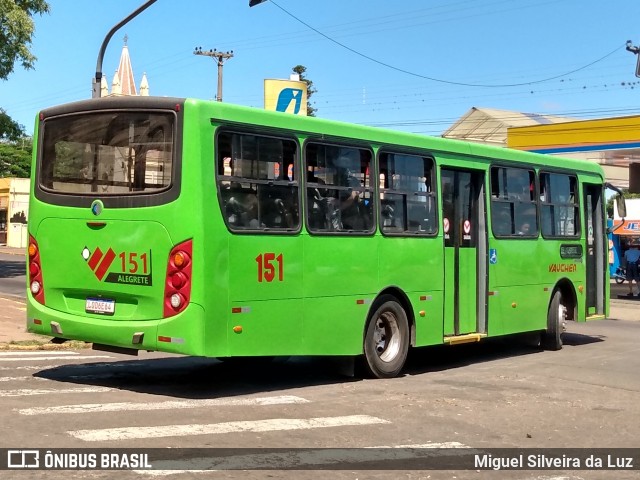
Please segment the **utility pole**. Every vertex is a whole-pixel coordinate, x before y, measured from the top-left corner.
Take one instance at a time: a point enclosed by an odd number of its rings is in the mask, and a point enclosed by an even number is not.
[[[217,95],[216,100],[222,103],[223,68],[224,61],[229,59],[233,57],[233,51],[223,52],[219,52],[215,49],[207,51],[203,51],[201,47],[197,47],[194,51],[194,55],[200,55],[207,56],[212,58],[216,61],[218,68],[218,76]]]
[[[632,40],[628,40],[626,43],[626,50],[638,56],[635,75],[636,77],[640,78],[640,47],[636,46],[633,46]]]

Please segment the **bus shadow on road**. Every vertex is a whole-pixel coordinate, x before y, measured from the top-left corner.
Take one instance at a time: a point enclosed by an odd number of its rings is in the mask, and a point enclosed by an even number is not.
[[[412,350],[404,373],[415,375],[459,368],[469,365],[497,361],[508,358],[532,355],[543,355],[554,352],[546,352],[539,344],[539,337],[534,334],[519,334],[485,340],[481,342],[454,346],[446,346],[424,347]],[[587,335],[567,332],[563,336],[563,347],[576,347],[604,341],[604,337],[599,335]]]
[[[35,372],[33,376],[59,382],[106,387],[179,398],[202,399],[235,396],[286,390],[294,388],[351,382],[358,380],[341,374],[335,359],[322,359],[318,357],[239,358],[228,362],[222,362],[214,358],[172,357],[167,358],[63,365]]]
[[[63,365],[37,371],[33,376],[58,382],[97,386],[170,397],[194,399],[206,399],[275,392],[298,388],[354,382],[362,380],[357,369],[353,370],[350,360],[345,358],[313,357],[240,358],[223,361],[211,358],[189,357],[168,357]],[[411,376],[456,369],[464,366],[530,355],[546,355],[554,352],[544,352],[531,337],[524,336],[512,336],[465,345],[425,347],[411,350],[403,374]],[[576,347],[604,341],[602,337],[571,333],[566,333],[563,338],[566,347]],[[355,371],[355,376],[348,375]]]

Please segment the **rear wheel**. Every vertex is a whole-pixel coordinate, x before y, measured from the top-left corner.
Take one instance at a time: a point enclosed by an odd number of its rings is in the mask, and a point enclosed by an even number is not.
[[[563,345],[562,336],[566,328],[566,306],[563,304],[561,290],[556,290],[553,296],[549,307],[546,331],[542,334],[541,341],[541,346],[548,350],[561,350]]]
[[[364,366],[368,375],[379,378],[391,378],[397,376],[401,371],[407,358],[409,345],[409,332],[407,314],[393,296],[382,296],[379,301],[380,305],[369,319],[364,339]]]

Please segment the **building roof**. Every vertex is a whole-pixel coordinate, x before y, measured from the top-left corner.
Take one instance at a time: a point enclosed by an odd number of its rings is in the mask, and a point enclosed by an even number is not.
[[[541,114],[527,113],[487,108],[473,107],[441,135],[443,137],[501,146],[507,146],[507,128],[514,127],[559,123],[576,120],[575,118]]]

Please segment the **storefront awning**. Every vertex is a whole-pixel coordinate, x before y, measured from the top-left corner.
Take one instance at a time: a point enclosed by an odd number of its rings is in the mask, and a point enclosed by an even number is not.
[[[640,220],[625,220],[623,224],[618,228],[616,228],[617,223],[618,222],[614,220],[613,228],[615,229],[613,233],[619,235],[640,236]]]

